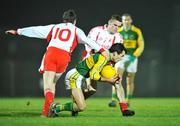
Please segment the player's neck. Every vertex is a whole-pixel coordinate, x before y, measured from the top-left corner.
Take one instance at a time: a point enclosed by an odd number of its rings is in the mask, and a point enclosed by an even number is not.
[[[126,32],[127,31],[131,29],[131,25],[127,26],[123,26],[123,28]]]

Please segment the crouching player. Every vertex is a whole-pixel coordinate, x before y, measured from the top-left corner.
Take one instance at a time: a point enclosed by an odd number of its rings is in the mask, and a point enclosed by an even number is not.
[[[85,99],[81,87],[86,78],[90,77],[91,79],[99,81],[106,81],[115,86],[119,100],[119,103],[121,111],[123,116],[132,116],[136,113],[133,111],[128,109],[126,101],[125,102],[124,90],[120,82],[121,79],[120,79],[117,74],[115,77],[108,79],[101,76],[100,73],[104,65],[105,66],[106,65],[108,61],[117,62],[125,55],[126,50],[122,44],[118,43],[115,43],[109,50],[109,58],[107,59],[104,57],[99,53],[92,54],[91,56],[80,62],[78,64],[75,68],[71,70],[67,73],[65,78],[66,86],[67,89],[71,89],[72,97],[74,102],[70,102],[65,104],[53,103],[51,105],[49,112],[49,117],[52,117],[58,114],[59,112],[64,111],[70,111],[72,112],[72,116],[76,116],[79,112],[85,110],[86,106]]]

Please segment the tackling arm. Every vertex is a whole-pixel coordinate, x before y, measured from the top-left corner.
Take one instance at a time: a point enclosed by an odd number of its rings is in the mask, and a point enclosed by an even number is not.
[[[81,43],[89,45],[91,48],[96,50],[97,51],[101,52],[103,55],[104,56],[107,58],[108,58],[108,52],[106,51],[102,48],[94,41],[88,38],[82,30],[78,28],[77,31],[78,42]]]

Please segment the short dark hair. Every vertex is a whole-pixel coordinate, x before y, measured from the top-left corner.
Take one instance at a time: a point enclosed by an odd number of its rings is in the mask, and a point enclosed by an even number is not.
[[[111,17],[111,19],[115,19],[116,20],[121,21],[121,16],[117,14],[113,14]]]
[[[121,43],[116,43],[112,45],[110,49],[109,48],[110,53],[117,52],[119,54],[123,52],[124,50],[126,54],[127,52],[127,51],[123,44]]]
[[[74,22],[77,18],[75,11],[72,9],[70,9],[66,11],[63,13],[62,19],[63,17],[63,22],[69,22],[74,23]]]

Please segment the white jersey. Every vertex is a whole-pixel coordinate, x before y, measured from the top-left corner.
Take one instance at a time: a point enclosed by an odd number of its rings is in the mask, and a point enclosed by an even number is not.
[[[44,26],[36,26],[19,29],[17,31],[19,35],[23,35],[25,36],[37,38],[46,39],[50,42],[49,43],[48,47],[55,47],[66,51],[70,53],[72,52],[78,43],[82,43],[87,44],[92,48],[98,51],[102,48],[101,47],[93,41],[91,39],[87,38],[85,34],[81,29],[76,27],[76,26],[71,23],[59,23],[61,24],[53,25],[55,24]]]
[[[102,26],[98,26],[90,30],[89,34],[88,35],[89,38],[94,41],[100,46],[106,50],[107,50],[115,43],[123,43],[123,38],[118,32],[114,34],[110,34],[107,30],[106,25]],[[93,49],[87,45],[85,45],[85,50],[86,48],[87,53],[91,53],[89,52]]]

